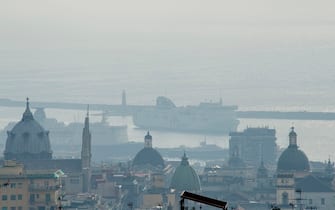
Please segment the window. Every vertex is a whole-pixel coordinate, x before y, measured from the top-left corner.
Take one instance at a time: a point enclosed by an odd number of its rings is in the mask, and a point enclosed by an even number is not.
[[[8,200],[7,195],[2,195],[2,200],[7,200],[7,198]]]
[[[10,207],[10,210],[16,210],[16,207]]]
[[[18,183],[17,186],[17,188],[21,189],[23,184],[22,183]]]
[[[8,208],[6,207],[2,207],[2,210],[8,210]]]
[[[321,198],[321,205],[325,205],[325,198]]]
[[[16,195],[11,195],[10,198],[10,200],[16,200]]]
[[[30,194],[30,202],[34,202],[35,200],[35,194]]]
[[[312,199],[309,199],[309,204],[313,204],[313,203]]]
[[[10,183],[10,188],[16,188],[16,183]]]
[[[288,203],[289,198],[288,200],[288,194],[289,193],[285,192],[283,193],[282,194],[282,204],[284,205],[288,205],[289,201]]]
[[[45,196],[45,198],[47,203],[51,201],[51,197],[49,193],[48,192]]]
[[[17,196],[18,200],[22,200],[22,194],[18,194],[18,198]]]
[[[22,207],[20,206],[16,209],[18,210],[22,210]]]

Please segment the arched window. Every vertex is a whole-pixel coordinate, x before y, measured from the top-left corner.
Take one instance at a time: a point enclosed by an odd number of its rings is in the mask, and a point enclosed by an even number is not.
[[[289,203],[288,194],[289,193],[286,192],[282,193],[282,204],[284,205],[288,205]]]

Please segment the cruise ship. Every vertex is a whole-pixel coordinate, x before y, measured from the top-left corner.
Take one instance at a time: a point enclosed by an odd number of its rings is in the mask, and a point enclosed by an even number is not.
[[[222,134],[227,134],[232,131],[236,131],[239,121],[236,116],[237,106],[224,106],[221,99],[219,102],[203,102],[196,106],[188,106],[178,107],[168,98],[160,95],[156,100],[156,105],[143,108],[134,113],[133,114],[133,122],[136,127],[146,129],[155,129],[176,131],[185,132],[205,133]]]

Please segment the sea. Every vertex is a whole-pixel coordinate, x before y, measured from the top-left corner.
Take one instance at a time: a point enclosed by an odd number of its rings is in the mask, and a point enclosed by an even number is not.
[[[290,127],[294,126],[298,136],[298,144],[300,149],[304,151],[310,160],[317,161],[325,161],[329,158],[333,161],[335,144],[333,135],[335,127],[335,121],[294,120],[256,119],[240,119],[240,123],[237,130],[242,131],[248,127],[266,127],[276,129],[276,142],[279,148],[283,149],[288,146],[288,135],[290,131]],[[208,144],[215,144],[223,148],[229,148],[229,135],[223,135],[198,134],[190,133],[183,133],[167,131],[161,131],[151,130],[150,132],[153,137],[153,146],[158,148],[197,147],[204,142]],[[48,117],[53,118],[66,123],[75,122],[83,122],[86,114],[85,110],[73,110],[45,109],[46,113]],[[108,122],[112,125],[128,125],[128,133],[129,141],[136,142],[143,142],[145,136],[147,131],[142,129],[137,128],[133,125],[131,117],[109,117]],[[2,129],[10,122],[20,121],[25,107],[18,108],[0,107],[0,129]],[[100,116],[101,112],[91,111],[90,121],[95,122],[102,120]],[[4,148],[6,139],[0,139],[0,145]],[[94,134],[91,141],[94,145]],[[53,142],[51,137],[51,143],[57,144],[57,142]]]
[[[202,51],[194,51],[194,49],[141,49],[133,47],[132,49],[96,50],[33,50],[0,50],[0,98],[5,98],[24,101],[28,96],[32,104],[36,101],[51,102],[72,102],[88,104],[120,104],[122,91],[126,90],[127,104],[144,105],[154,105],[156,97],[161,95],[171,98],[177,106],[197,105],[201,102],[219,101],[221,97],[225,105],[238,105],[239,110],[305,111],[335,111],[334,77],[335,73],[334,48],[281,48],[270,51],[263,49],[232,51],[221,49],[206,49]],[[287,147],[290,128],[294,126],[298,136],[298,147],[304,151],[310,160],[318,161],[335,160],[335,121],[291,120],[259,119],[240,119],[238,132],[250,127],[267,127],[276,129],[277,144],[281,149]],[[152,130],[153,147],[175,147],[184,146],[195,147],[204,141],[209,144],[215,144],[228,149],[229,136],[169,132]],[[83,122],[86,114],[86,110],[63,110],[46,108],[47,116],[66,123],[75,122]],[[113,117],[109,119],[111,125],[127,124],[129,141],[142,142],[146,132],[134,126],[130,117]],[[24,108],[0,107],[0,129],[4,128],[9,122],[21,120]],[[91,111],[91,121],[101,121],[100,113]],[[1,139],[0,144],[4,145],[6,139]]]

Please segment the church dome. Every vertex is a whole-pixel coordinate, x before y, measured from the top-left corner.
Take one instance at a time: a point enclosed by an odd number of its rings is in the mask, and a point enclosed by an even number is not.
[[[199,178],[194,169],[190,166],[187,158],[185,152],[182,158],[181,164],[177,167],[171,181],[170,188],[180,191],[186,190],[189,191],[200,191],[201,187]]]
[[[310,169],[309,162],[307,157],[304,152],[300,150],[296,147],[297,148],[292,147],[288,147],[281,155],[278,161],[277,168],[278,171],[309,171]]]
[[[27,98],[26,110],[23,115],[21,120],[15,125],[11,131],[7,131],[7,137],[5,149],[4,154],[6,160],[14,159],[18,160],[41,159],[52,159],[52,154],[49,137],[49,132],[44,129],[34,118],[31,112],[29,106],[29,102]]]
[[[308,159],[304,152],[298,149],[296,138],[297,136],[295,132],[294,133],[294,129],[292,126],[292,130],[289,135],[290,143],[287,149],[286,148],[280,156],[277,165],[277,171],[280,172],[309,172],[310,170],[309,160]]]
[[[159,152],[152,148],[143,148],[137,153],[133,161],[133,165],[149,165],[157,167],[164,167],[164,161]]]
[[[142,166],[147,165],[155,167],[162,168],[164,167],[164,161],[162,157],[158,151],[153,148],[152,147],[152,137],[149,132],[148,132],[146,136],[145,137],[145,147],[138,152],[133,160],[133,166]]]

